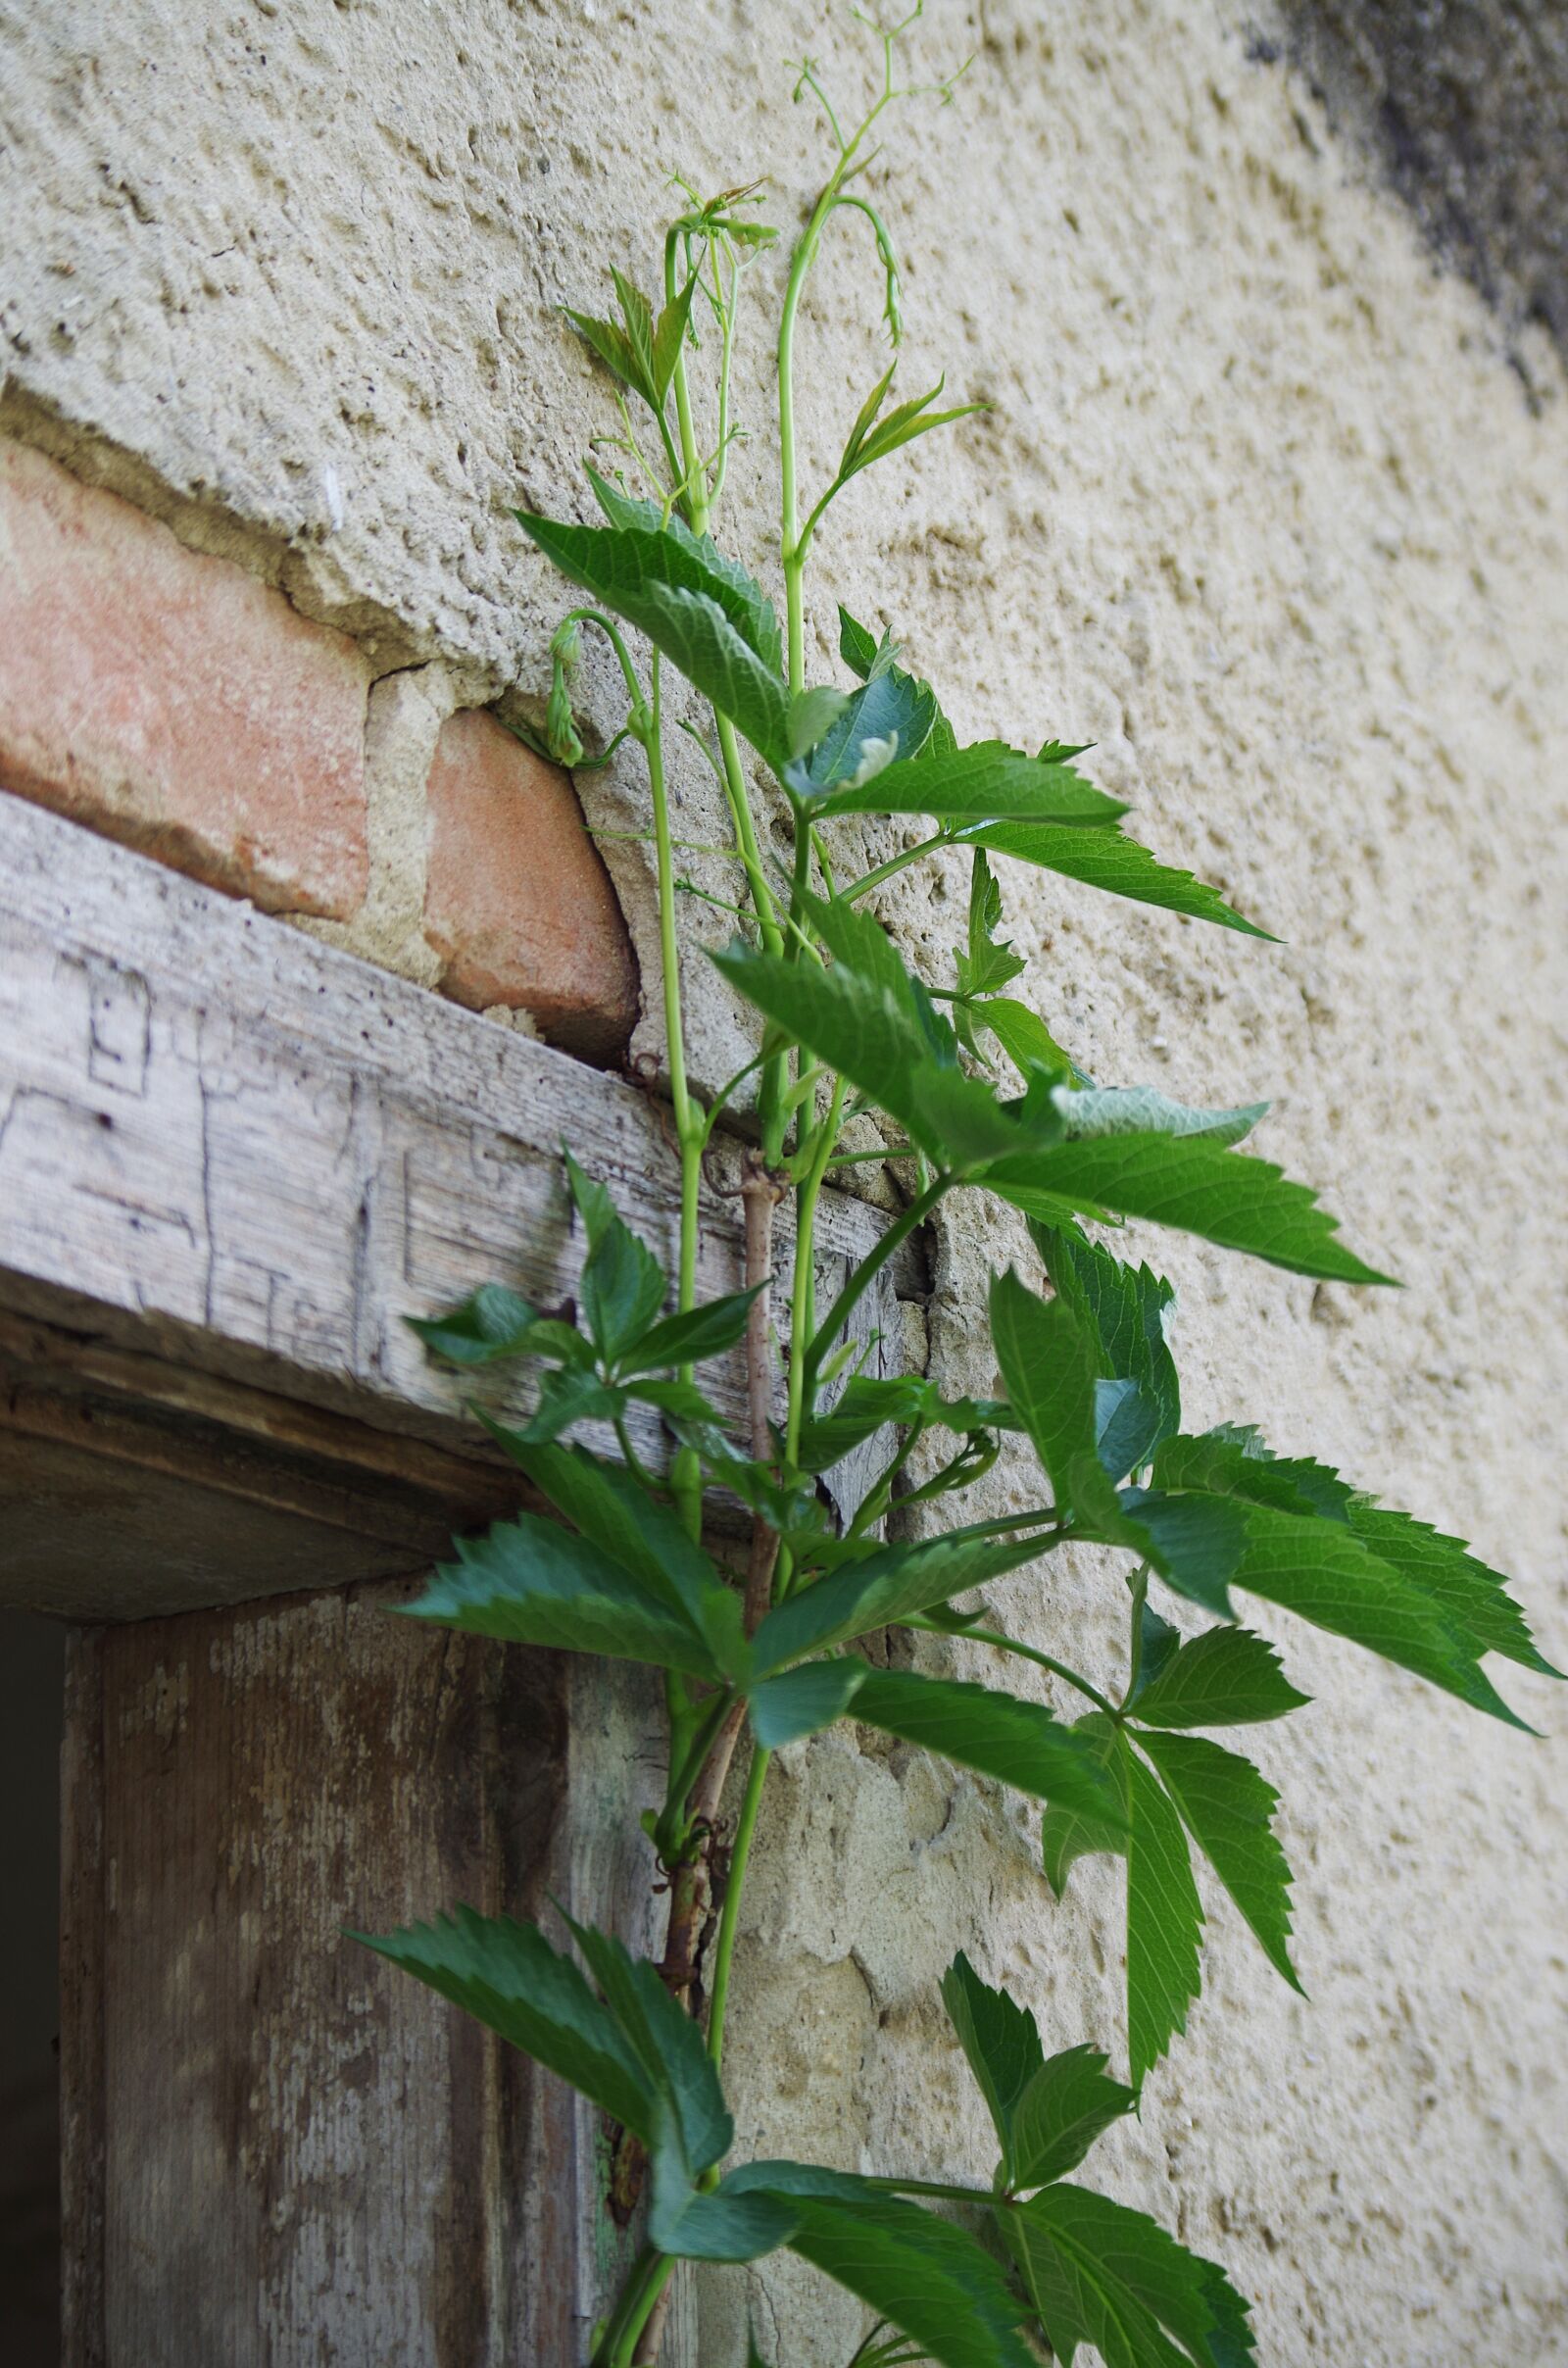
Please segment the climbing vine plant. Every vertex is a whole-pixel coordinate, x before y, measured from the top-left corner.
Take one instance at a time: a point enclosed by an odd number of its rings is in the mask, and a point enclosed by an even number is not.
[[[1238,1598],[1254,1595],[1409,1669],[1486,1713],[1513,1719],[1481,1664],[1489,1653],[1546,1669],[1500,1579],[1457,1543],[1244,1426],[1186,1432],[1167,1331],[1171,1285],[1098,1238],[1126,1217],[1176,1226],[1304,1276],[1378,1285],[1309,1190],[1237,1148],[1266,1108],[1198,1109],[1084,1076],[1011,984],[1024,965],[1004,941],[992,855],[1254,937],[1265,933],[1121,830],[1122,807],[1076,768],[1082,748],[959,742],[932,688],[841,608],[842,685],[806,680],[805,575],[843,486],[976,406],[941,409],[941,388],[894,401],[895,360],[867,396],[820,491],[800,486],[794,358],[801,298],[831,226],[870,233],[894,348],[902,330],[895,245],[861,179],[900,83],[898,41],[912,20],[878,32],[881,79],[862,121],[846,131],[810,62],[795,93],[820,106],[837,155],[788,261],[776,335],[783,629],[762,587],[710,538],[734,440],[732,370],[744,283],[776,234],[760,221],[758,185],[689,204],[668,228],[657,299],[614,271],[615,317],[568,316],[612,381],[620,425],[587,474],[601,524],[517,514],[524,532],[580,594],[556,634],[543,746],[561,763],[584,765],[569,686],[584,630],[604,635],[625,681],[627,737],[646,758],[660,902],[670,1110],[682,1176],[678,1272],[671,1278],[568,1154],[565,1174],[587,1248],[574,1307],[543,1313],[498,1284],[418,1329],[432,1354],[465,1370],[535,1359],[537,1409],[520,1427],[481,1416],[560,1520],[523,1513],[459,1545],[411,1616],[492,1638],[637,1660],[664,1673],[668,1784],[650,1828],[670,1899],[662,1963],[563,1916],[567,1949],[536,1926],[466,1910],[369,1943],[580,2090],[613,2124],[618,2196],[646,2195],[646,2240],[596,2342],[594,2368],[657,2359],[670,2274],[680,2259],[743,2264],[786,2245],[850,2290],[875,2322],[855,2362],[1007,2368],[1091,2347],[1112,2368],[1240,2368],[1254,2355],[1248,2307],[1219,2267],[1072,2174],[1164,2055],[1200,1990],[1199,1852],[1291,1985],[1289,1870],[1272,1825],[1277,1794],[1250,1759],[1210,1733],[1282,1718],[1302,1704],[1273,1647],[1240,1623]],[[989,2188],[858,2175],[784,2159],[735,2164],[721,2075],[733,1951],[771,1752],[847,1716],[1039,1799],[1045,1875],[1059,1895],[1080,1855],[1111,1852],[1126,1861],[1127,2083],[1090,2044],[1047,2057],[1031,2014],[956,1956],[941,1995],[995,2126],[999,2162]],[[992,1279],[988,1313],[1003,1396],[953,1401],[930,1379],[872,1374],[851,1322],[878,1272],[950,1196],[988,1191],[1024,1213],[1050,1291],[1010,1270]],[[711,715],[698,737],[725,792],[744,905],[717,968],[760,1016],[759,1058],[707,1105],[687,1080],[664,710],[671,667]],[[1118,1696],[990,1623],[975,1591],[1074,1542],[1120,1550],[1129,1568],[1127,1672]],[[815,1304],[818,1198],[864,1117],[910,1189],[830,1307]],[[942,849],[969,857],[967,937],[944,987],[911,972],[871,910],[882,883]],[[749,1079],[745,1290],[697,1303],[704,1154]],[[876,1665],[856,1648],[889,1628],[963,1636],[1047,1669],[1084,1705],[1075,1721],[1000,1687]],[[986,1472],[1007,1431],[1038,1460],[1037,1503],[930,1534],[930,1510]],[[845,817],[927,818],[931,830],[861,876],[847,876]],[[820,1478],[873,1441],[894,1443],[853,1516],[836,1516]],[[748,1424],[738,1437],[700,1381],[710,1359],[744,1353]],[[713,1492],[751,1520],[744,1573],[704,1545]],[[652,1469],[632,1444],[632,1409],[652,1408],[670,1437],[666,1468]],[[789,820],[784,862],[755,822],[760,780]],[[1211,1623],[1186,1639],[1151,1599],[1156,1586]],[[795,1223],[775,1279],[775,1212],[790,1200]],[[913,1448],[950,1444],[917,1486]],[[731,1825],[726,1782],[745,1777]]]

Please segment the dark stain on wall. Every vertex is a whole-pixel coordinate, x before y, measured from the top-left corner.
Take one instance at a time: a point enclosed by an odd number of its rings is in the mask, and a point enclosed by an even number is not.
[[[1415,214],[1435,250],[1475,283],[1514,335],[1526,323],[1540,323],[1568,358],[1568,0],[1275,0],[1277,39],[1256,30],[1249,47],[1259,63],[1286,59],[1307,76],[1336,129],[1373,155],[1381,173]]]

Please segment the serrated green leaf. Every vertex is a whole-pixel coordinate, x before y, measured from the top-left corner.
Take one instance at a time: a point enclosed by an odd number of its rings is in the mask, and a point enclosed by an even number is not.
[[[750,570],[720,550],[709,535],[697,535],[676,513],[666,515],[660,504],[624,495],[612,485],[588,463],[584,469],[603,512],[612,525],[667,536],[687,554],[701,574],[694,578],[694,588],[710,590],[745,640],[772,673],[782,675],[784,661],[782,633],[773,604]],[[713,587],[715,577],[722,588],[721,594]]]
[[[771,1751],[827,1727],[850,1709],[866,1673],[864,1664],[852,1658],[830,1658],[802,1664],[753,1685],[749,1693],[749,1713],[756,1740],[762,1747]]]
[[[946,1400],[937,1384],[921,1376],[879,1377],[858,1375],[852,1378],[836,1404],[803,1425],[796,1462],[803,1472],[824,1472],[887,1425],[941,1427],[959,1434],[1022,1427],[1018,1417],[1004,1402],[986,1400]]]
[[[830,791],[814,809],[820,818],[849,814],[922,814],[959,824],[999,816],[1098,826],[1111,823],[1126,808],[1090,784],[1068,765],[1045,764],[998,741],[942,751],[929,747],[919,756],[897,760],[859,788],[843,787]]]
[[[769,1018],[868,1096],[935,1159],[964,1161],[985,1159],[1016,1145],[1027,1132],[1014,1113],[1002,1108],[988,1087],[958,1071],[956,1054],[941,1049],[938,1031],[922,1026],[908,999],[886,982],[862,975],[837,961],[830,969],[758,953],[738,942],[711,959],[732,984]]]
[[[748,637],[757,624],[755,604],[737,593],[731,573],[707,564],[696,537],[624,526],[584,527],[516,512],[517,521],[564,574],[647,634],[707,700],[727,716],[777,771],[789,763],[788,696],[777,672]]]
[[[661,311],[653,337],[652,354],[653,379],[658,409],[662,410],[668,393],[687,329],[693,298],[697,285],[697,275],[694,271],[688,278],[683,290]]]
[[[984,850],[976,849],[972,859],[966,950],[955,954],[958,994],[965,999],[994,995],[1023,971],[1026,964],[1009,944],[999,942],[997,935],[1002,916],[1001,891],[989,868]]]
[[[1012,2118],[1007,2184],[1020,2191],[1058,2180],[1081,2162],[1105,2128],[1137,2107],[1137,2093],[1106,2076],[1106,2054],[1090,2045],[1081,2045],[1046,2060],[1019,2097]]]
[[[1242,1628],[1220,1627],[1208,1630],[1179,1648],[1157,1672],[1150,1672],[1129,1705],[1139,1720],[1157,1727],[1180,1730],[1263,1722],[1281,1717],[1309,1702],[1287,1680],[1275,1649],[1261,1637]]]
[[[591,349],[618,380],[647,401],[652,401],[650,385],[644,374],[640,360],[622,328],[616,323],[563,307],[564,316]]]
[[[528,1337],[540,1321],[539,1313],[527,1301],[504,1286],[492,1284],[479,1287],[458,1306],[435,1318],[404,1317],[407,1324],[433,1354],[458,1366],[471,1367],[529,1354]]]
[[[787,2243],[797,2224],[797,2215],[789,2201],[763,2194],[730,2194],[722,2182],[714,2193],[698,2192],[673,2148],[654,2154],[648,2239],[662,2253],[677,2258],[736,2263],[761,2258]]]
[[[974,1683],[927,1677],[915,1672],[867,1669],[853,1701],[854,1717],[1039,1799],[1046,1799],[1113,1826],[1120,1814],[1118,1791],[1094,1751],[1044,1705]]]
[[[1043,1815],[1041,1832],[1043,1866],[1054,1895],[1058,1900],[1063,1897],[1071,1866],[1082,1856],[1097,1854],[1126,1855],[1130,1803],[1127,1786],[1127,1760],[1115,1722],[1098,1710],[1075,1722],[1073,1731],[1095,1753],[1117,1789],[1119,1821],[1112,1821],[1051,1805]]]
[[[1043,1302],[1009,1271],[993,1279],[989,1304],[993,1340],[1009,1403],[1027,1429],[1051,1483],[1057,1511],[1103,1515],[1114,1526],[1113,1494],[1097,1455],[1098,1420],[1095,1360],[1091,1339],[1065,1301]]]
[[[585,1329],[606,1364],[614,1365],[639,1342],[657,1316],[667,1289],[667,1278],[660,1261],[617,1216],[602,1230],[582,1267],[578,1287],[580,1310]]]
[[[1030,2201],[998,2217],[1059,2359],[1069,2365],[1080,2343],[1092,2344],[1108,2368],[1247,2368],[1254,2357],[1247,2304],[1217,2265],[1190,2252],[1147,2216],[1073,2184],[1050,2185]]]
[[[579,1421],[612,1421],[625,1412],[625,1394],[601,1381],[591,1365],[575,1365],[549,1370],[541,1378],[535,1409],[525,1427],[510,1432],[509,1437],[524,1443],[548,1444]]]
[[[840,712],[806,760],[792,767],[789,779],[798,795],[814,799],[840,785],[866,786],[897,760],[916,757],[929,740],[938,711],[931,689],[890,664],[877,670],[846,699]]]
[[[710,1647],[693,1624],[585,1538],[569,1534],[554,1522],[526,1513],[495,1524],[477,1540],[457,1540],[458,1562],[438,1565],[423,1595],[401,1609],[403,1616],[514,1642],[644,1661],[716,1682],[720,1673]]]
[[[1127,1941],[1129,2054],[1135,2088],[1166,2051],[1173,2034],[1184,2032],[1188,2007],[1200,1993],[1200,1938],[1204,1921],[1181,1818],[1154,1776],[1134,1754],[1125,1752],[1131,1804],[1131,1827],[1128,1846]]]
[[[383,1936],[349,1935],[408,1971],[589,2097],[600,2108],[651,2145],[659,2133],[658,2099],[637,2055],[608,2008],[594,1995],[579,1968],[554,1949],[535,1926],[460,1907],[454,1914]]]
[[[1349,1282],[1390,1282],[1337,1242],[1338,1220],[1318,1205],[1315,1194],[1261,1159],[1238,1153],[1204,1138],[1141,1135],[1063,1144],[998,1162],[974,1178],[1025,1211],[1054,1224],[1064,1201],[1090,1216],[1111,1212],[1171,1225],[1299,1273]]]
[[[1071,1308],[1098,1347],[1098,1367],[1102,1376],[1132,1378],[1155,1415],[1154,1443],[1180,1428],[1180,1392],[1177,1371],[1166,1340],[1165,1319],[1176,1299],[1172,1285],[1143,1265],[1132,1267],[1087,1240],[1075,1226],[1051,1227],[1034,1220],[1029,1229],[1058,1298]]]
[[[1479,1667],[1477,1649],[1434,1600],[1381,1559],[1343,1522],[1203,1492],[1127,1491],[1121,1502],[1153,1564],[1171,1586],[1223,1617],[1230,1616],[1228,1589],[1244,1588],[1417,1674],[1468,1703],[1516,1726],[1523,1726]]]
[[[652,1498],[623,1465],[605,1461],[579,1447],[535,1444],[481,1412],[480,1418],[536,1487],[596,1548],[698,1632],[718,1666],[732,1673],[744,1667],[741,1598],[723,1582],[712,1558],[691,1539],[675,1510]]]
[[[1004,2158],[1010,2161],[1012,2117],[1017,2104],[1046,2060],[1034,2018],[1005,1993],[983,1982],[960,1949],[940,1985],[943,2001],[965,2056],[986,2100]]]
[[[993,1580],[1038,1556],[1043,1543],[1039,1536],[1002,1540],[953,1533],[933,1539],[884,1548],[800,1590],[768,1613],[754,1638],[757,1675],[766,1676],[796,1660],[886,1626]]]
[[[1087,831],[1045,824],[997,821],[964,833],[965,843],[975,843],[1112,894],[1189,915],[1273,943],[1280,941],[1234,911],[1216,892],[1184,870],[1162,864],[1143,845],[1118,829]]]
[[[1027,1006],[1013,998],[992,996],[969,1007],[969,1017],[973,1028],[991,1031],[1026,1078],[1036,1069],[1044,1071],[1054,1082],[1066,1082],[1080,1075],[1070,1057],[1056,1041],[1042,1018]]]
[[[678,2145],[680,2158],[689,2173],[696,2176],[717,2164],[729,2150],[735,2134],[716,2072],[698,2024],[686,2014],[650,1960],[634,1958],[617,1938],[564,1917],[623,2038],[636,2056],[646,2086],[666,2108],[656,2136],[663,2146]]]
[[[791,699],[789,713],[789,751],[792,762],[790,769],[792,781],[800,775],[802,761],[812,751],[849,704],[847,695],[832,686],[816,686],[802,691]]]
[[[1280,1796],[1250,1761],[1198,1735],[1140,1734],[1137,1743],[1151,1760],[1194,1840],[1198,1843],[1277,1970],[1298,1993],[1301,1987],[1289,1957],[1291,1871],[1271,1825]]]
[[[750,1307],[765,1285],[758,1285],[669,1316],[653,1325],[618,1361],[622,1378],[659,1369],[698,1363],[731,1350],[744,1338]]]
[[[1024,2312],[993,2258],[962,2229],[848,2174],[783,2161],[759,2161],[731,2174],[722,2185],[724,2194],[766,2193],[789,2200],[799,2217],[791,2246],[908,2337],[921,2343],[938,2368],[1035,2368],[1028,2350],[1014,2332]]]
[[[866,468],[932,430],[989,408],[984,402],[972,402],[935,413],[929,408],[941,394],[946,380],[940,379],[927,393],[898,406],[882,419],[876,417],[892,379],[891,370],[861,407],[841,462],[835,482],[842,484]]]
[[[1506,1592],[1506,1581],[1473,1555],[1461,1541],[1445,1536],[1406,1513],[1383,1506],[1312,1457],[1278,1457],[1253,1431],[1226,1426],[1197,1437],[1172,1438],[1162,1449],[1154,1471],[1158,1486],[1196,1486],[1231,1493],[1261,1504],[1341,1522],[1385,1564],[1430,1599],[1480,1655],[1493,1651],[1542,1674],[1559,1675],[1537,1650],[1521,1610]]]
[[[1151,1086],[1106,1089],[1057,1086],[1052,1097],[1066,1125],[1068,1141],[1081,1141],[1112,1136],[1153,1134],[1177,1137],[1200,1136],[1228,1146],[1243,1140],[1271,1108],[1267,1102],[1225,1109],[1193,1108],[1172,1100]]]

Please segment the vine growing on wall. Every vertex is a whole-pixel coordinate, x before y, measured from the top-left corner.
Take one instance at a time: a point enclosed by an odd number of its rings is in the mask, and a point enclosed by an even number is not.
[[[646,758],[659,893],[669,1105],[682,1186],[674,1282],[568,1153],[565,1175],[587,1249],[574,1307],[543,1314],[499,1283],[418,1329],[432,1353],[463,1370],[535,1360],[537,1410],[521,1425],[481,1417],[560,1519],[523,1513],[459,1545],[411,1616],[516,1644],[631,1658],[663,1672],[668,1783],[650,1830],[668,1887],[668,1937],[658,1964],[564,1916],[564,1935],[466,1909],[369,1943],[573,2085],[613,2124],[618,2199],[644,2198],[646,2239],[593,2349],[595,2368],[656,2360],[671,2271],[680,2259],[742,2264],[787,2245],[859,2297],[872,2321],[858,2367],[1010,2368],[1091,2347],[1111,2368],[1242,2368],[1253,2355],[1248,2307],[1222,2270],[1072,2173],[1164,2057],[1200,1989],[1199,1852],[1290,1984],[1290,1872],[1272,1825],[1278,1797],[1253,1761],[1212,1733],[1284,1718],[1303,1703],[1273,1647],[1241,1623],[1242,1597],[1275,1603],[1517,1725],[1482,1664],[1489,1654],[1546,1669],[1501,1579],[1452,1540],[1242,1424],[1186,1432],[1167,1329],[1172,1287],[1102,1241],[1125,1217],[1175,1226],[1301,1275],[1379,1285],[1310,1191],[1238,1147],[1267,1108],[1200,1109],[1085,1076],[1011,986],[1024,965],[1004,939],[997,854],[1102,891],[1262,938],[1209,887],[1149,854],[1065,745],[964,744],[897,647],[839,610],[844,683],[807,681],[805,578],[843,486],[976,406],[895,396],[897,357],[865,398],[825,485],[802,488],[794,388],[801,299],[830,228],[869,234],[894,349],[902,333],[897,251],[861,176],[901,83],[899,39],[914,20],[877,33],[881,76],[863,119],[845,129],[813,63],[796,89],[824,115],[835,159],[790,256],[776,323],[782,627],[762,587],[711,539],[735,436],[731,383],[743,290],[776,234],[759,220],[759,186],[691,201],[668,228],[656,297],[613,272],[615,317],[569,316],[612,380],[620,428],[588,477],[601,524],[517,514],[524,531],[581,596],[557,631],[543,745],[561,763],[585,764],[569,689],[584,631],[604,636],[625,682],[625,738]],[[785,2159],[735,2163],[722,2074],[733,1954],[771,1753],[847,1717],[1040,1800],[1044,1872],[1058,1896],[1086,1852],[1126,1861],[1126,2082],[1089,2043],[1047,2057],[1030,2012],[956,1956],[941,1996],[995,2125],[999,2160],[989,2186],[857,2175]],[[1002,1395],[953,1400],[930,1378],[873,1373],[854,1320],[877,1275],[950,1196],[988,1191],[1024,1214],[1050,1290],[1011,1269],[993,1278],[988,1309]],[[728,802],[738,881],[737,933],[716,967],[760,1016],[758,1058],[706,1103],[687,1078],[666,742],[670,668],[711,715],[696,735]],[[1117,1550],[1128,1569],[1126,1677],[1116,1692],[996,1626],[976,1591],[1074,1542]],[[873,913],[879,887],[941,850],[968,856],[968,924],[948,984],[914,974]],[[816,1304],[816,1220],[824,1184],[872,1156],[904,1186],[901,1209],[826,1307]],[[1071,1719],[1004,1687],[875,1664],[858,1647],[887,1629],[962,1638],[1040,1667],[1076,1700]],[[745,1289],[702,1304],[695,1295],[705,1156],[720,1122],[744,1135]],[[1005,1432],[1039,1464],[1035,1502],[996,1519],[932,1521],[991,1467]],[[747,1424],[737,1436],[700,1381],[707,1363],[739,1351],[746,1361]],[[853,1514],[836,1515],[821,1477],[880,1441],[886,1453]],[[852,860],[865,816],[930,828],[858,877]],[[744,1570],[709,1548],[714,1496],[750,1518]],[[761,778],[789,824],[782,861],[753,805]],[[671,1442],[661,1469],[634,1446],[651,1408]],[[1206,1621],[1189,1637],[1164,1615],[1172,1598]],[[846,1129],[868,1118],[882,1149],[847,1148]]]

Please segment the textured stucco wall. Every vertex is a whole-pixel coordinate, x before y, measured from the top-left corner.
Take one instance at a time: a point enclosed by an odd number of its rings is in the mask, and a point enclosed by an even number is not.
[[[996,405],[984,421],[852,488],[822,544],[836,591],[898,627],[966,731],[1094,739],[1099,779],[1134,800],[1152,844],[1204,872],[1288,941],[1269,950],[1009,870],[1004,884],[1031,993],[1087,1068],[1215,1102],[1276,1094],[1263,1147],[1332,1196],[1359,1249],[1406,1278],[1403,1295],[1320,1290],[1167,1236],[1138,1242],[1179,1282],[1190,1419],[1246,1416],[1461,1533],[1516,1573],[1548,1651],[1568,1652],[1559,1449],[1565,1386],[1563,748],[1568,744],[1568,407],[1550,351],[1536,358],[1534,410],[1475,291],[1435,271],[1411,221],[1370,185],[1240,14],[1166,0],[931,8],[924,59],[977,52],[957,104],[906,119],[875,174],[907,252],[908,381],[934,374]],[[592,299],[612,259],[651,276],[669,170],[713,187],[767,172],[786,223],[824,169],[818,125],[787,103],[789,57],[856,55],[812,7],[667,0],[641,7],[240,0],[196,15],[160,0],[10,0],[3,80],[5,419],[284,586],[303,610],[362,634],[379,666],[441,666],[472,696],[538,697],[557,595],[506,510],[576,504],[574,456],[609,409],[554,306]],[[1316,1706],[1256,1742],[1284,1792],[1307,2005],[1290,1997],[1214,1896],[1204,1998],[1131,2126],[1097,2157],[1122,2193],[1222,2258],[1257,2303],[1261,2355],[1281,2368],[1528,2368],[1568,2359],[1568,1934],[1560,1742],[1528,1743],[1287,1621],[1264,1619]],[[865,2167],[978,2168],[981,2116],[939,2027],[933,1984],[959,1942],[1038,2008],[1051,2042],[1120,2041],[1119,1877],[1091,1863],[1057,1908],[1039,1875],[1032,1817],[992,1790],[843,1732],[785,1758],[769,1809],[736,1999],[733,2076],[743,2143]],[[806,441],[814,475],[879,363],[863,256],[849,239],[829,257],[803,328]],[[956,1386],[993,1381],[974,1314],[986,1262],[1021,1254],[1017,1227],[970,1205],[942,1240],[932,1350]],[[996,1592],[1019,1629],[1115,1671],[1120,1583],[1089,1557]],[[789,2263],[755,2281],[759,2333],[792,2365],[842,2361],[855,2317]],[[760,442],[736,459],[726,540],[766,570],[768,386],[760,357],[741,386]],[[942,964],[962,912],[957,874],[901,882],[882,908],[915,958]],[[692,963],[700,1071],[733,1066],[739,1023]],[[739,2278],[703,2296],[703,2368],[739,2356]],[[631,765],[583,786],[607,827],[641,826],[645,792]],[[612,852],[657,1010],[646,873],[624,844]],[[681,775],[690,837],[717,821],[697,769]],[[1563,1714],[1545,1680],[1509,1689],[1548,1731]],[[817,577],[812,664],[831,672],[831,600]],[[609,678],[592,676],[597,720],[614,721]]]

